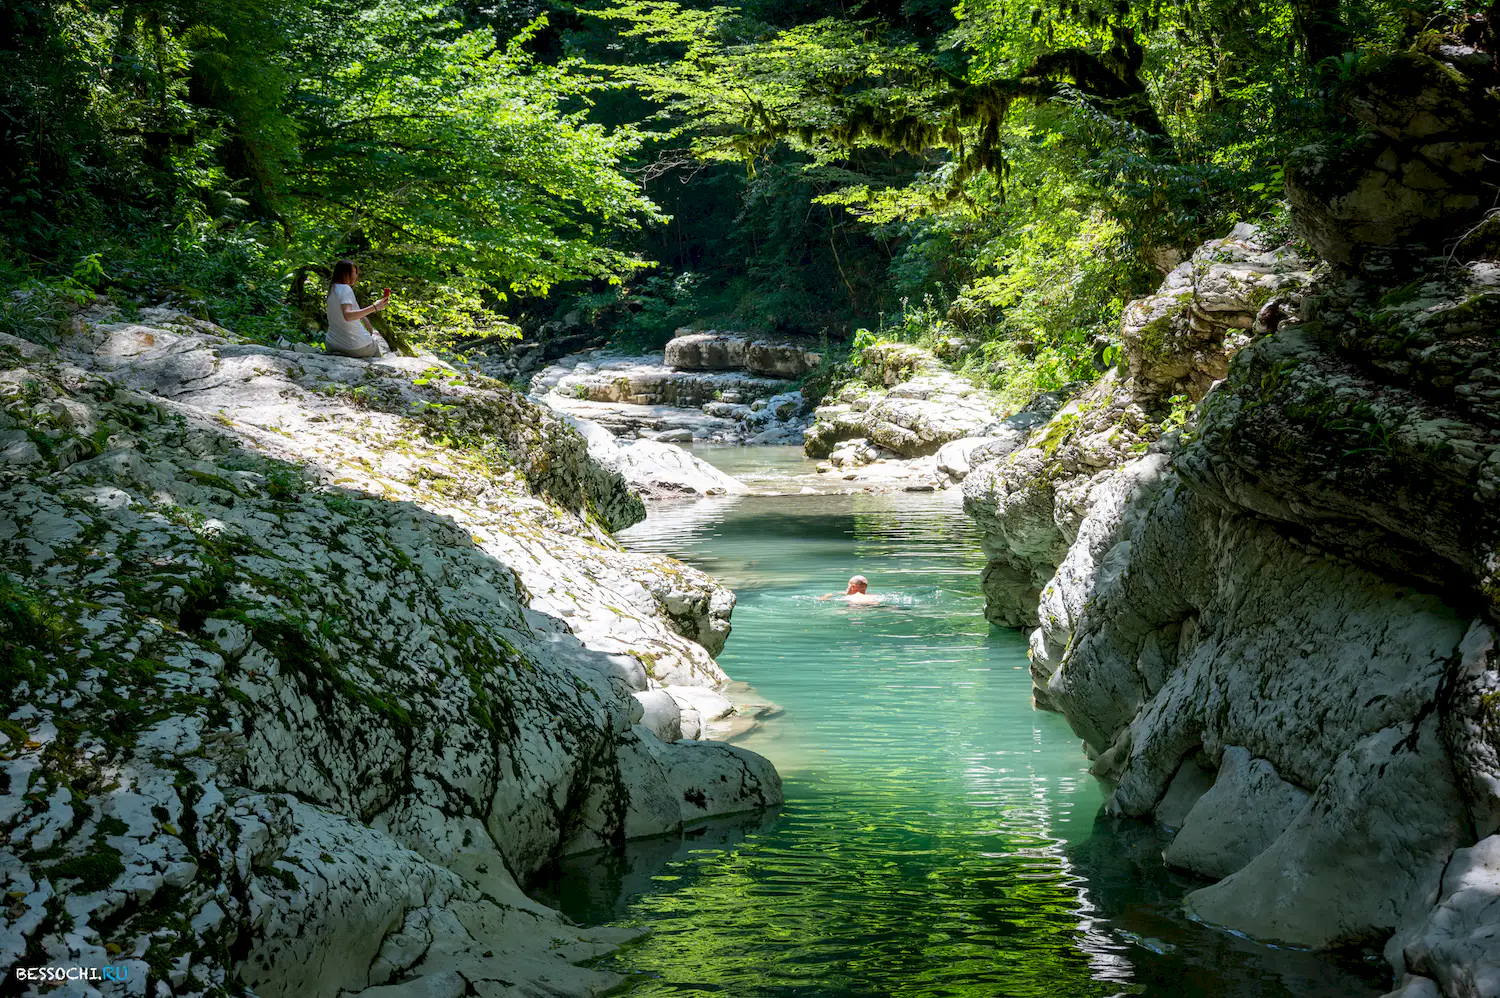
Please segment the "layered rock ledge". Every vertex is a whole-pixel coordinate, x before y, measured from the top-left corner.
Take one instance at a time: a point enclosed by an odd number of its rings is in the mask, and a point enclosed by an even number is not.
[[[1127,363],[1066,406],[1028,447],[975,471],[965,483],[967,506],[984,527],[992,560],[985,576],[992,620],[1030,628],[1036,704],[1063,712],[1111,790],[1110,811],[1156,821],[1175,832],[1164,859],[1212,881],[1185,899],[1192,915],[1258,939],[1297,946],[1382,948],[1403,998],[1500,995],[1500,725],[1495,722],[1500,531],[1493,500],[1500,483],[1500,265],[1478,254],[1431,257],[1442,232],[1469,232],[1478,207],[1470,194],[1494,175],[1496,106],[1492,62],[1453,45],[1360,64],[1340,97],[1374,131],[1352,147],[1303,150],[1288,178],[1296,228],[1331,264],[1312,269],[1248,228],[1206,246],[1154,296],[1128,308],[1122,334]],[[1427,157],[1443,168],[1435,187],[1412,164]]]
[[[744,335],[680,329],[659,357],[630,355],[598,350],[561,359],[536,375],[529,386],[532,397],[558,411],[594,422],[624,440],[643,438],[676,443],[781,443],[802,441],[804,400],[794,381],[820,365],[821,355],[800,344],[755,339]]]
[[[1015,413],[999,397],[954,371],[932,351],[921,345],[889,341],[873,343],[860,351],[857,376],[838,387],[814,412],[814,422],[804,436],[804,453],[823,460],[818,467],[821,474],[866,487],[929,491],[961,483],[978,464],[999,460],[1023,445],[1063,402],[1066,392],[1046,393]]]
[[[564,415],[587,439],[590,454],[605,467],[619,472],[641,495],[653,499],[745,493],[749,487],[676,445],[698,443],[735,444],[800,443],[805,425],[803,396],[790,379],[800,377],[819,365],[821,357],[804,346],[712,331],[700,333],[681,328],[660,359],[598,350],[563,358],[539,373],[530,382],[530,396],[538,403]]]
[[[151,311],[135,323],[94,316],[57,352],[9,338],[0,343],[0,630],[6,718],[0,721],[0,888],[0,963],[127,965],[130,982],[106,993],[295,995],[596,994],[619,983],[613,975],[573,966],[628,938],[629,932],[580,929],[525,896],[520,885],[558,855],[681,830],[685,822],[778,804],[780,780],[765,759],[723,743],[689,740],[732,718],[712,656],[727,636],[733,595],[676,561],[624,552],[608,533],[642,516],[620,476],[590,459],[579,434],[498,383],[427,360],[359,361],[265,349],[182,315]]]

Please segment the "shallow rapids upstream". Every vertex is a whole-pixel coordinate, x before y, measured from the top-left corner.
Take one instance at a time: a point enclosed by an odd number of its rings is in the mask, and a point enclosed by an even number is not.
[[[1025,636],[987,625],[978,586],[982,557],[956,493],[798,495],[812,466],[791,448],[700,450],[700,455],[762,490],[786,492],[652,507],[648,520],[620,536],[632,548],[670,553],[716,576],[739,594],[732,637],[719,659],[729,673],[783,708],[740,741],[773,760],[784,778],[787,802],[779,813],[702,827],[686,839],[633,844],[625,856],[574,859],[542,888],[542,896],[582,923],[642,926],[651,933],[603,964],[632,976],[631,996],[1109,996],[1372,996],[1384,991],[1383,963],[1262,947],[1184,919],[1175,902],[1194,882],[1161,869],[1162,839],[1142,823],[1095,818],[1105,797],[1063,718],[1030,708]],[[859,572],[884,604],[861,608],[817,599]]]

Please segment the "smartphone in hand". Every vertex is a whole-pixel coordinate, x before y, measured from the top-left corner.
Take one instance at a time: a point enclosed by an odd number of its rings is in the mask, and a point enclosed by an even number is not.
[[[389,298],[390,294],[390,289],[387,287],[383,289],[383,297]]]

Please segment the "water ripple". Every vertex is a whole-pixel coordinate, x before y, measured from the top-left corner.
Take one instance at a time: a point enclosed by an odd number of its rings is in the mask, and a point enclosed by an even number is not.
[[[712,822],[684,840],[636,843],[623,855],[572,860],[543,891],[578,920],[648,926],[652,935],[605,963],[633,977],[632,996],[732,995],[738,998],[1005,996],[1331,996],[1379,994],[1380,972],[1307,954],[1268,950],[1189,922],[1178,913],[1177,898],[1191,884],[1161,869],[1156,832],[1134,822],[1093,835],[1102,794],[1063,719],[1030,709],[1025,641],[1020,634],[990,629],[982,617],[979,539],[952,493],[741,497],[654,508],[648,521],[621,534],[629,547],[681,556],[735,587],[740,599],[722,665],[785,709],[746,744],[774,760],[784,777],[788,801],[779,814]],[[809,471],[798,454],[765,448],[718,455],[733,474],[748,468],[785,486]],[[816,600],[858,571],[887,602],[859,608]]]

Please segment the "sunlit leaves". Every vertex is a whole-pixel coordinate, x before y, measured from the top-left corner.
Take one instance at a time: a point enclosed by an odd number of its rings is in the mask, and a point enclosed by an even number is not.
[[[571,65],[540,66],[525,52],[525,34],[503,45],[487,30],[462,30],[439,5],[378,4],[363,10],[356,27],[342,23],[342,5],[321,6],[288,52],[302,69],[293,98],[304,139],[289,179],[288,196],[299,216],[301,238],[328,253],[363,237],[419,275],[447,268],[496,279],[517,290],[542,292],[559,280],[629,271],[638,265],[629,255],[608,246],[605,235],[660,216],[638,186],[617,169],[639,141],[628,129],[611,131],[586,120],[590,93],[599,85],[574,73]]]

